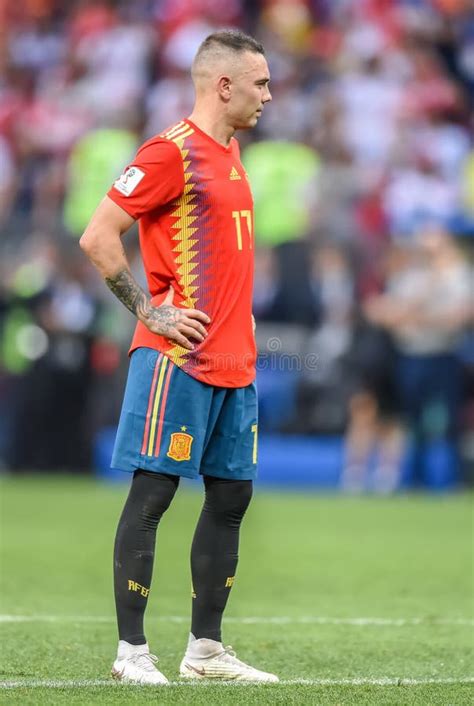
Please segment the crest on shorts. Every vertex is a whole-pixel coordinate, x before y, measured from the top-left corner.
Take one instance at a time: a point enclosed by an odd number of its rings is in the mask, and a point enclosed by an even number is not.
[[[167,452],[167,456],[177,461],[181,461],[190,460],[191,456],[191,449],[193,438],[189,433],[185,433],[186,427],[183,427],[181,432],[172,433],[169,447]]]

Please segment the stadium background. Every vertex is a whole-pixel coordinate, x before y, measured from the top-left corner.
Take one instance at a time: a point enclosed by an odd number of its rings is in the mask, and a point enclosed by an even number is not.
[[[4,0],[0,5],[0,474],[1,503],[0,682],[2,701],[20,704],[144,703],[142,690],[111,689],[107,676],[116,639],[110,558],[113,536],[129,480],[107,470],[127,367],[127,348],[135,321],[100,281],[79,250],[78,239],[94,207],[144,139],[186,114],[193,100],[188,67],[199,41],[216,27],[241,26],[264,41],[271,70],[273,99],[256,130],[238,136],[255,195],[257,248],[254,305],[259,346],[260,436],[260,480],[243,529],[240,566],[224,629],[243,658],[283,677],[276,689],[247,688],[237,695],[242,704],[468,704],[472,647],[472,507],[467,489],[473,475],[474,439],[472,304],[469,299],[474,207],[474,155],[471,138],[474,71],[474,23],[467,0],[157,0],[116,1]],[[160,527],[157,561],[146,631],[165,673],[174,680],[187,632],[189,605],[188,549],[200,503],[197,483],[181,490]],[[193,691],[176,683],[165,703],[235,703],[235,694],[215,686]],[[142,276],[134,232],[125,239],[136,277]]]
[[[139,143],[189,112],[194,98],[188,70],[197,45],[215,28],[236,25],[257,35],[265,44],[271,70],[273,101],[255,130],[239,136],[255,197],[257,250],[254,310],[258,321],[261,455],[261,478],[389,492],[404,484],[450,487],[473,473],[473,343],[469,333],[469,266],[467,255],[474,225],[474,155],[470,138],[474,59],[474,23],[467,4],[460,0],[262,1],[229,0],[104,2],[3,2],[0,101],[0,257],[0,461],[7,470],[106,470],[126,371],[126,352],[134,321],[101,284],[76,244],[97,202],[127,163]],[[143,278],[133,233],[126,241],[136,275]],[[393,316],[405,307],[416,307],[420,317],[409,323]],[[298,456],[298,467],[290,475],[286,468]]]
[[[94,207],[142,141],[190,111],[193,95],[188,69],[198,43],[217,26],[241,26],[263,40],[271,67],[273,102],[254,132],[240,135],[244,162],[252,180],[256,207],[256,278],[254,307],[258,325],[262,480],[289,477],[286,469],[292,457],[301,457],[292,481],[389,492],[402,484],[449,486],[472,473],[472,340],[468,335],[469,264],[466,257],[474,226],[474,159],[470,137],[474,60],[474,24],[466,3],[454,0],[245,2],[240,0],[101,2],[3,2],[0,102],[0,222],[2,234],[0,242],[0,459],[5,469],[82,470],[107,467],[126,367],[126,351],[134,321],[106,291],[76,245]],[[138,277],[142,277],[134,234],[126,242]],[[419,311],[413,320],[387,321],[410,306]]]

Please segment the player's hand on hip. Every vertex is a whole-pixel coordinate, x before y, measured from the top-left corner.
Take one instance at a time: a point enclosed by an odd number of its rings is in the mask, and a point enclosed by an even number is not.
[[[208,334],[204,326],[210,323],[210,319],[204,312],[195,309],[179,308],[173,305],[174,290],[171,286],[162,304],[157,307],[150,305],[149,310],[140,319],[147,327],[151,331],[172,340],[188,350],[195,349],[192,340],[202,343]]]

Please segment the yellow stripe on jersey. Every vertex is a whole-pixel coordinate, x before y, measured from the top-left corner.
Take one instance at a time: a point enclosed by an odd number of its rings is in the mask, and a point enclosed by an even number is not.
[[[177,144],[180,148],[181,150],[181,147],[179,143],[183,143],[185,138],[193,134],[194,130],[190,128],[188,128],[188,130],[173,137],[169,138],[170,139]]]
[[[175,136],[181,131],[186,129],[188,127],[186,123],[183,121],[181,121],[175,125],[163,134],[166,138],[170,139]]]
[[[191,127],[173,139],[179,148],[182,154],[185,185],[183,195],[174,202],[175,209],[171,215],[177,219],[171,228],[176,231],[172,238],[176,244],[173,249],[174,256],[177,267],[176,278],[181,287],[184,297],[183,306],[194,309],[198,299],[197,292],[198,288],[194,283],[199,276],[193,272],[198,266],[198,262],[192,260],[199,254],[194,248],[198,242],[197,238],[192,237],[197,230],[192,224],[198,219],[193,213],[196,206],[193,202],[196,196],[194,190],[193,174],[189,169],[192,160],[187,159],[189,152],[185,147],[185,139],[194,133]],[[175,345],[167,354],[176,365],[181,366],[185,363],[190,351],[179,345]]]
[[[162,390],[164,377],[169,360],[166,356],[163,356],[160,366],[158,382],[154,400],[153,407],[148,446],[147,455],[151,456],[153,452],[154,442],[155,437],[158,413]]]

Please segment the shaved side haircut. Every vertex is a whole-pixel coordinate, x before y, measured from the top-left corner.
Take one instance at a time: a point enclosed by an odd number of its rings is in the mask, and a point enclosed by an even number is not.
[[[257,53],[265,55],[264,49],[262,44],[252,37],[239,30],[233,29],[227,29],[214,32],[205,39],[200,46],[194,59],[191,72],[194,81],[207,75],[211,66],[218,62],[233,60],[238,60],[238,55],[247,52]]]

